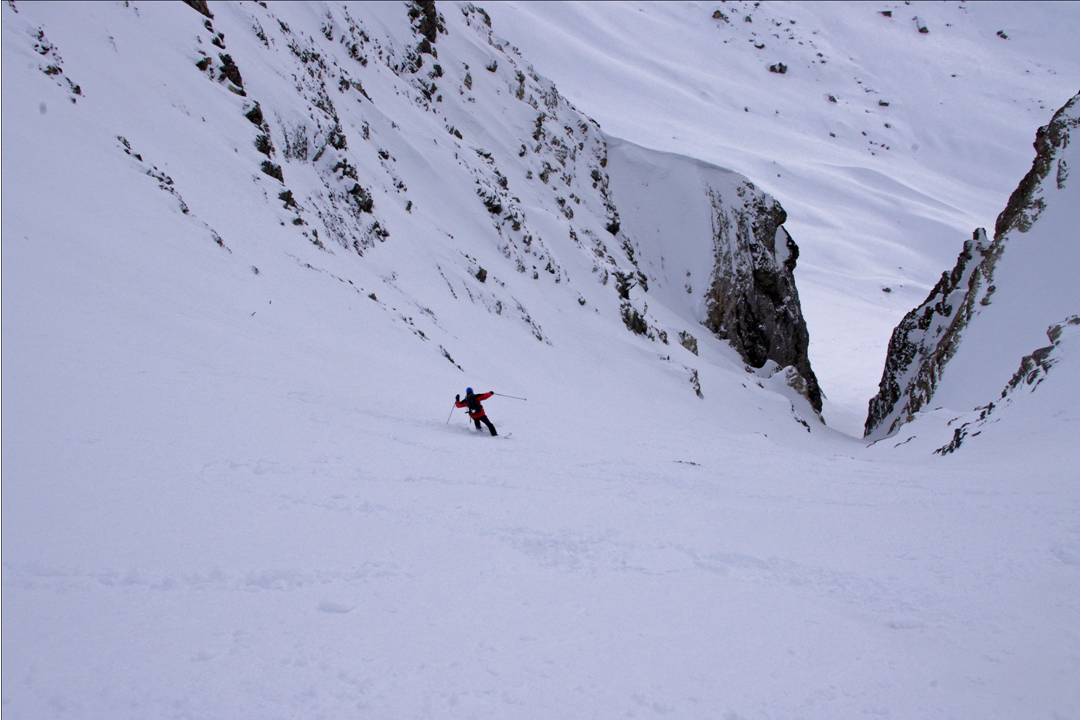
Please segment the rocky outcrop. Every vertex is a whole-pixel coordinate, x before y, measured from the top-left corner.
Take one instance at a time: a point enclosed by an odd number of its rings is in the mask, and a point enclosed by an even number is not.
[[[878,394],[870,401],[864,436],[884,437],[892,434],[931,400],[944,366],[955,353],[963,331],[967,325],[978,302],[987,304],[994,289],[991,277],[997,254],[993,243],[989,242],[985,232],[982,228],[975,231],[971,240],[966,241],[952,270],[943,274],[923,303],[906,315],[892,333]]]
[[[706,355],[701,336],[695,338],[686,330],[699,324],[737,351],[742,363],[760,376],[773,376],[806,399],[811,407],[796,403],[804,415],[821,413],[822,393],[808,357],[808,335],[793,274],[800,250],[784,227],[787,216],[780,204],[743,175],[688,156],[644,147],[609,135],[607,161],[598,177],[610,179],[610,199],[621,224],[617,235],[624,259],[616,277],[616,288],[629,312],[624,318],[628,326],[667,344],[670,334],[692,355]],[[663,305],[665,313],[651,314],[648,305]],[[673,314],[688,325],[670,326]]]
[[[707,315],[704,324],[718,337],[728,340],[750,366],[759,368],[772,361],[783,367],[794,367],[799,374],[801,390],[817,412],[821,410],[821,391],[807,355],[809,336],[802,313],[793,273],[799,253],[798,246],[783,226],[787,215],[779,203],[748,182],[737,187],[738,204],[723,200],[718,193],[710,190],[713,218],[714,263],[711,283],[706,294]]]
[[[183,0],[186,4],[208,18],[213,19],[213,15],[209,9],[207,0]]]
[[[1079,95],[1076,95],[1057,111],[1048,125],[1038,129],[1033,146],[1036,151],[1036,156],[1029,171],[1011,195],[1004,210],[997,219],[995,229],[995,238],[998,242],[1006,233],[1015,228],[1026,233],[1038,218],[1045,206],[1041,185],[1053,168],[1055,172],[1056,188],[1063,189],[1069,170],[1065,159],[1060,152],[1068,145],[1070,131],[1078,128],[1078,111]]]
[[[1004,210],[996,220],[994,239],[989,240],[984,229],[976,229],[971,240],[966,241],[952,271],[943,274],[924,302],[907,314],[892,333],[878,394],[870,400],[864,437],[879,439],[890,435],[928,404],[935,393],[944,369],[957,350],[966,328],[982,306],[991,304],[995,290],[995,269],[1014,230],[1027,234],[1046,207],[1044,192],[1053,169],[1055,186],[1061,190],[1070,171],[1062,152],[1069,145],[1071,131],[1076,132],[1078,125],[1078,98],[1076,94],[1053,117],[1048,125],[1038,130],[1034,145],[1036,155],[1031,168],[1012,194]]]
[[[1077,333],[1077,328],[1081,321],[1077,315],[1073,315],[1047,328],[1047,336],[1051,344],[1038,348],[1021,359],[1019,367],[1000,393],[996,400],[976,409],[979,413],[975,418],[956,427],[949,443],[935,450],[935,454],[946,455],[958,450],[968,437],[979,435],[987,424],[994,421],[995,414],[1013,401],[1015,394],[1025,388],[1032,392],[1045,380],[1051,368],[1060,361],[1060,347],[1065,332]]]

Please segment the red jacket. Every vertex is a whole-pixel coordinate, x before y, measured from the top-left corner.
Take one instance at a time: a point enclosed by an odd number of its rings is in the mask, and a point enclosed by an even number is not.
[[[489,399],[495,393],[491,392],[472,395],[473,404],[469,403],[468,395],[466,400],[459,400],[454,404],[458,408],[469,408],[469,417],[476,420],[487,416],[480,402]]]

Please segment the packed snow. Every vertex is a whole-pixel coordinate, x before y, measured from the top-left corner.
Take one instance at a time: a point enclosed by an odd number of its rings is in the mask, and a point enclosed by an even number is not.
[[[796,275],[835,409],[874,390],[853,346],[880,372],[888,326],[921,299],[975,224],[989,225],[1031,160],[1031,135],[1077,87],[1076,58],[1061,66],[1057,42],[1076,37],[1076,5],[1008,11],[1006,50],[1030,65],[997,61],[960,86],[994,104],[965,132],[902,93],[906,134],[922,145],[885,166],[854,140],[830,170],[800,123],[782,144],[764,97],[804,104],[766,85],[778,78],[741,58],[724,75],[685,72],[715,5],[489,5],[493,31],[520,46],[522,59],[490,42],[482,18],[463,4],[438,3],[447,29],[420,71],[407,70],[415,33],[404,3],[211,3],[213,23],[183,3],[12,3],[3,5],[3,421],[2,710],[13,718],[590,717],[848,718],[1078,717],[1078,406],[1049,418],[1044,393],[1077,397],[1077,329],[1061,341],[1062,363],[1015,403],[1031,433],[1002,432],[942,458],[930,452],[952,437],[944,418],[928,418],[913,443],[872,447],[819,421],[777,367],[748,370],[733,349],[693,322],[701,311],[682,283],[702,284],[712,259],[692,210],[681,225],[685,243],[636,243],[655,287],[630,295],[670,343],[629,333],[607,270],[629,267],[603,226],[606,208],[587,165],[602,142],[611,150],[612,198],[636,197],[631,177],[648,166],[693,188],[740,171],[780,198],[802,251]],[[547,75],[575,106],[548,94],[553,118],[596,117],[604,132],[567,125],[568,181],[528,182],[549,155],[519,155],[538,114],[515,94],[545,93]],[[728,127],[725,143],[703,144],[710,101],[660,136],[673,95],[736,96],[755,97],[756,121]],[[854,15],[822,5],[763,3],[760,13],[790,14],[825,47],[872,46]],[[484,403],[500,437],[477,431],[452,401],[466,386],[501,393]],[[634,111],[602,86],[585,102],[591,71],[613,66],[643,101]],[[375,203],[353,226],[335,226],[349,200],[343,158]],[[482,204],[483,192],[525,215],[535,236],[528,248]],[[228,53],[241,70],[244,98],[195,63]],[[251,102],[260,102],[276,151],[257,149]],[[922,17],[938,43],[950,6],[917,6]],[[323,104],[331,97],[348,145],[337,149]],[[584,57],[583,37],[593,37],[593,55],[577,75],[561,69]],[[1023,31],[1054,20],[1044,49]],[[576,246],[556,191],[575,208]],[[696,335],[697,355],[675,340],[680,328]],[[955,33],[983,32],[985,20],[954,23]],[[443,99],[425,98],[417,80],[437,82]],[[280,165],[284,183],[259,170],[266,159]],[[1044,73],[1029,86],[1020,77],[1039,60]],[[647,198],[620,209],[629,226]],[[365,64],[350,54],[363,26]],[[968,3],[965,17],[985,18],[986,6]],[[290,144],[306,132],[307,154]]]

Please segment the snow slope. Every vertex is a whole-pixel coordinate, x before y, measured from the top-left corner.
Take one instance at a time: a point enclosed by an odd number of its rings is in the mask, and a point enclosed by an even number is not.
[[[631,334],[619,319],[620,298],[599,275],[634,267],[606,232],[604,196],[583,179],[602,135],[578,129],[572,186],[525,182],[553,160],[561,127],[553,118],[542,151],[519,158],[515,137],[533,132],[537,111],[515,95],[541,97],[550,84],[489,42],[482,14],[440,5],[448,29],[436,39],[440,78],[429,55],[414,72],[418,34],[404,4],[211,4],[213,32],[194,9],[177,3],[16,4],[3,6],[3,421],[2,710],[13,717],[142,718],[683,716],[688,717],[1000,717],[1078,715],[1077,459],[1061,448],[1030,456],[1024,439],[950,457],[876,452],[813,421],[775,367],[749,373],[730,346],[697,331],[698,353]],[[661,282],[631,299],[655,327],[684,328],[699,309],[671,288],[691,258],[665,255],[672,277],[647,245],[641,263]],[[503,439],[474,432],[450,402],[466,385],[529,398],[486,403]],[[574,221],[603,241],[605,258],[570,239],[554,189],[579,195]],[[493,198],[527,217],[533,245],[483,204]],[[221,53],[232,56],[242,76],[244,98],[217,77]],[[275,151],[266,156],[254,144],[265,128],[246,117],[257,99]],[[373,199],[372,213],[358,208],[352,179]],[[551,94],[558,121],[577,111]],[[280,165],[284,183],[259,170],[264,160]],[[434,81],[445,99],[424,97]]]
[[[496,26],[581,109],[597,119],[606,133],[647,147],[695,157],[746,174],[783,204],[802,252],[797,277],[811,339],[811,360],[826,392],[826,421],[854,435],[861,434],[867,398],[874,394],[891,330],[905,313],[921,301],[974,227],[990,225],[1029,163],[1031,135],[1081,84],[1077,59],[1079,13],[1077,3],[1013,2],[735,2],[683,3],[499,2],[489,8]],[[768,65],[785,63],[784,75],[768,72]]]

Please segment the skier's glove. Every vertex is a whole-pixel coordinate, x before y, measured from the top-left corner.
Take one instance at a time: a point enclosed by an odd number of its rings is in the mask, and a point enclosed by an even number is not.
[[[460,395],[456,395],[455,397],[455,401],[458,402],[460,402]]]

